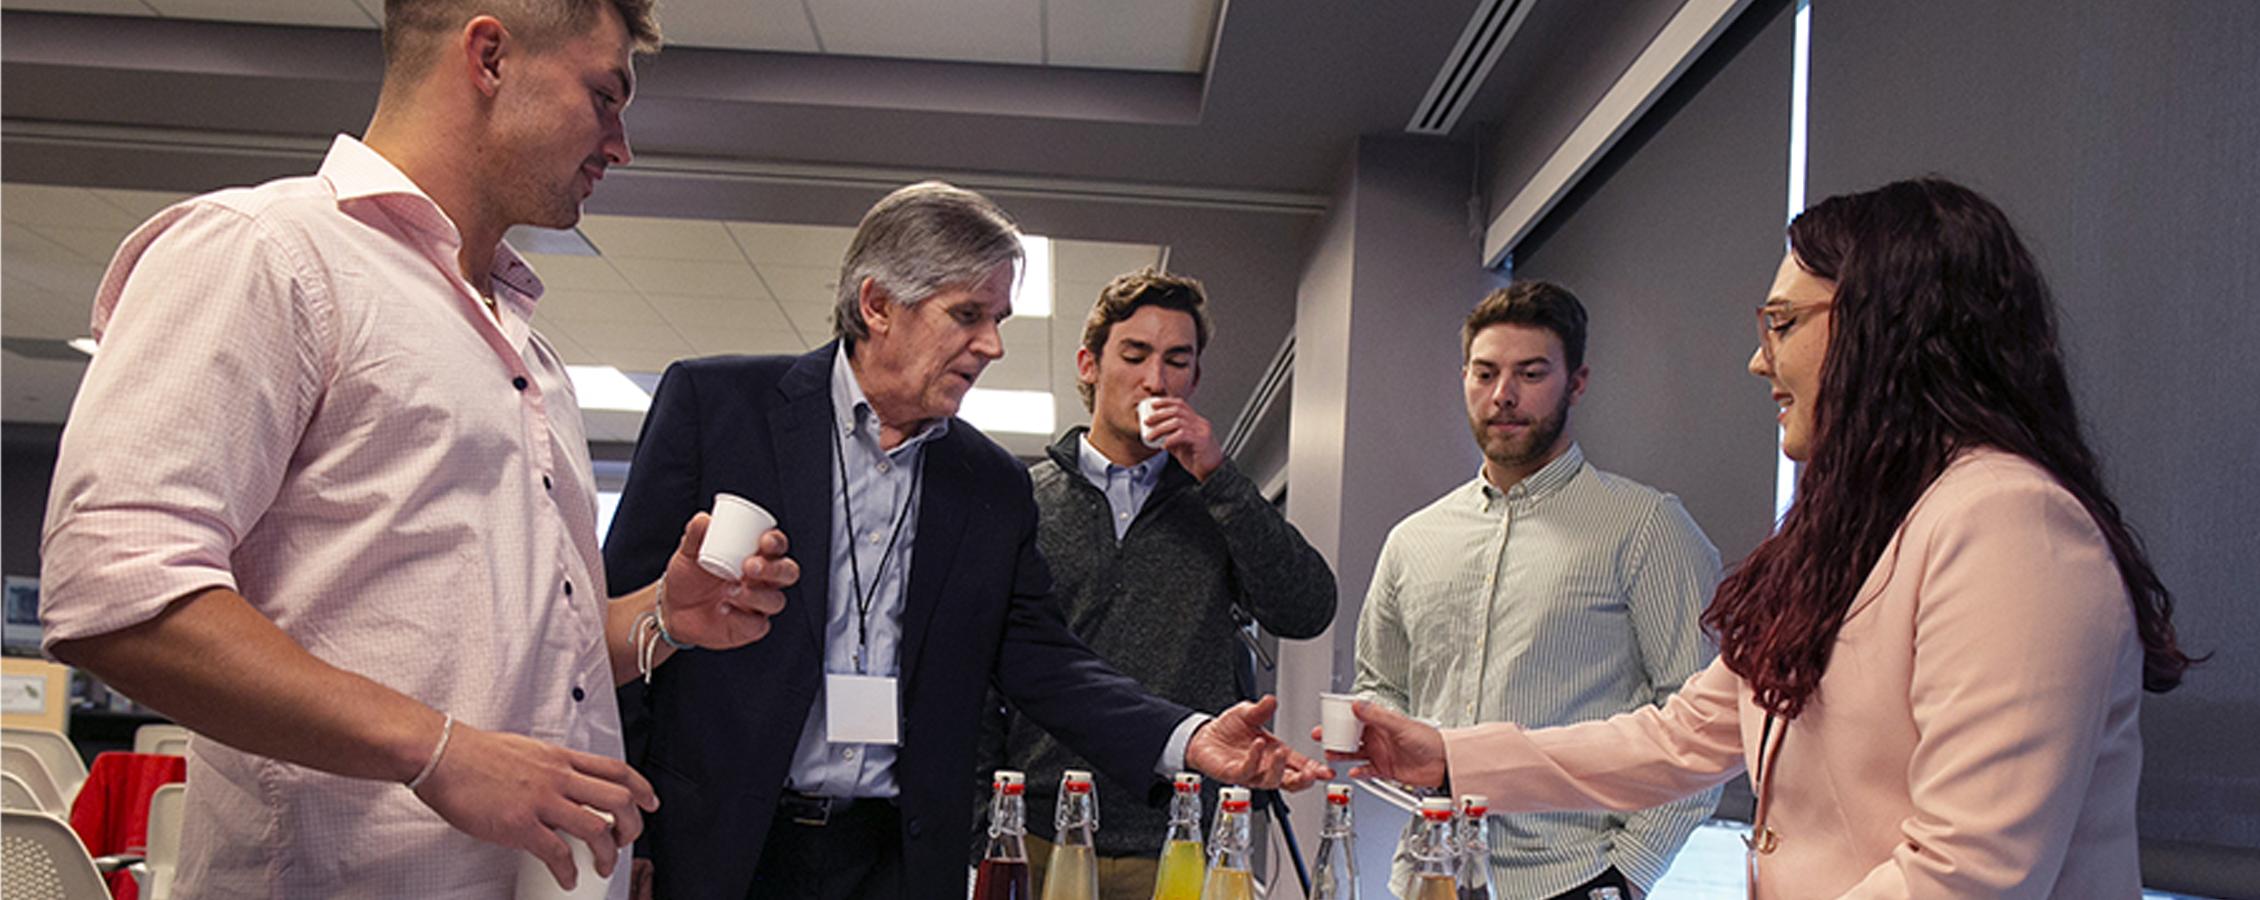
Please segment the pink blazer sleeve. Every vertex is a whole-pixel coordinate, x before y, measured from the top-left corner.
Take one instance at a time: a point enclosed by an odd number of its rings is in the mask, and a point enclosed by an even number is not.
[[[1913,813],[1899,825],[1904,837],[1891,856],[1844,896],[1866,898],[1931,896],[2050,897],[2080,822],[2101,747],[2140,745],[2106,732],[2135,724],[2128,705],[2139,703],[2140,649],[2132,639],[2132,613],[2112,555],[2090,517],[2069,493],[2043,478],[1974,479],[1959,503],[1940,496],[1918,592],[1910,699],[1918,740],[1908,771]]]
[[[1495,812],[1522,812],[1601,808],[1629,811],[1655,806],[1722,783],[1744,769],[1739,714],[1740,679],[1717,660],[1690,680],[1661,707],[1644,707],[1606,719],[1532,731],[1505,722],[1444,731],[1449,775],[1455,792],[1488,794]]]

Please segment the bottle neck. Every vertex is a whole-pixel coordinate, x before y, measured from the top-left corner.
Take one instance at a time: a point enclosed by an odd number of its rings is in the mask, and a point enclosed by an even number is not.
[[[1223,868],[1244,870],[1250,867],[1251,824],[1249,815],[1246,811],[1234,812],[1219,811],[1209,848],[1212,868]]]
[[[1449,876],[1455,874],[1452,820],[1448,819],[1430,819],[1423,817],[1410,849],[1414,860],[1414,872],[1419,875],[1442,875]]]
[[[1197,792],[1180,792],[1172,797],[1169,809],[1169,820],[1166,841],[1188,841],[1197,843],[1201,841],[1200,821],[1202,812],[1200,796]]]
[[[1329,803],[1326,807],[1322,830],[1322,837],[1347,837],[1353,832],[1353,817],[1350,805]]]
[[[1025,862],[1027,858],[1025,847],[1025,800],[1020,794],[1007,794],[1001,791],[993,795],[989,831],[990,839],[985,859]]]
[[[1097,825],[1097,815],[1092,793],[1063,793],[1058,800],[1055,816],[1055,833],[1059,844],[1065,846],[1091,846]]]

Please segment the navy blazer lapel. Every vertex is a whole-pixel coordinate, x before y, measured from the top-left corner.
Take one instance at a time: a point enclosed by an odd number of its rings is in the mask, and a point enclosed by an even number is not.
[[[904,648],[900,671],[904,679],[913,677],[933,618],[939,606],[965,530],[973,489],[973,471],[965,450],[966,426],[957,422],[948,435],[928,445],[924,453],[923,487],[903,619]]]
[[[770,410],[769,423],[784,508],[778,511],[791,545],[790,556],[800,564],[800,577],[794,602],[802,606],[805,638],[814,646],[819,661],[823,658],[823,638],[829,615],[830,539],[832,535],[831,507],[833,494],[833,407],[830,394],[831,369],[838,344],[834,341],[798,359],[776,386],[784,401]]]

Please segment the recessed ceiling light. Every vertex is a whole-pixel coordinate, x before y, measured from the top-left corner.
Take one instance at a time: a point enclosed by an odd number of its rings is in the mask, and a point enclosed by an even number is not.
[[[1023,234],[1021,238],[1025,259],[1019,294],[1014,300],[1013,315],[1017,317],[1041,318],[1050,316],[1053,308],[1053,274],[1052,241],[1047,237]]]
[[[960,408],[959,417],[985,432],[1051,435],[1055,426],[1055,400],[1050,392],[1027,390],[974,389],[968,391]]]
[[[650,404],[650,395],[615,367],[568,365],[567,369],[581,409],[646,412]]]

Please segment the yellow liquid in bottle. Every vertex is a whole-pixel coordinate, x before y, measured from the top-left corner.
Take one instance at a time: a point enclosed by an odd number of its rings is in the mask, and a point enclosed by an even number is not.
[[[1205,866],[1205,856],[1200,842],[1179,840],[1167,842],[1160,858],[1153,900],[1200,900]]]
[[[1093,847],[1056,845],[1045,873],[1041,900],[1097,900],[1097,880]]]
[[[1216,868],[1209,871],[1201,894],[1201,900],[1254,900],[1252,873],[1244,870]],[[1457,900],[1446,894],[1447,900]]]
[[[1451,875],[1424,875],[1418,877],[1414,887],[1413,900],[1457,900],[1456,879]]]

